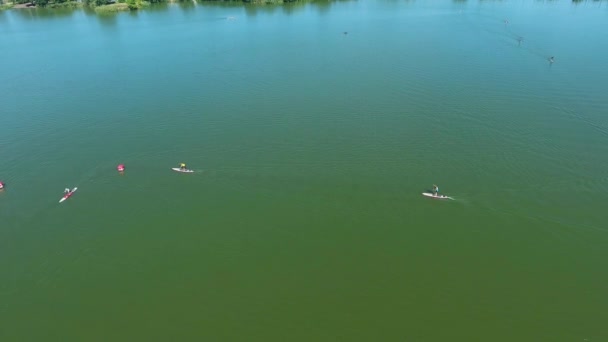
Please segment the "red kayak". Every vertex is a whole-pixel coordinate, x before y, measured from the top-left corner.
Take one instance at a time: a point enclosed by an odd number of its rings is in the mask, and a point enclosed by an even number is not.
[[[77,191],[77,187],[76,187],[62,197],[59,201],[59,203],[60,203],[64,201],[70,197]]]

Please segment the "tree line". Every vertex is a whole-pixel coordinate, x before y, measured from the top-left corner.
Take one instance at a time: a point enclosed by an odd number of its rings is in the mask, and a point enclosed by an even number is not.
[[[21,4],[32,3],[38,7],[46,7],[51,4],[62,4],[72,2],[79,2],[85,5],[93,7],[108,5],[118,3],[125,3],[129,5],[136,5],[136,3],[146,2],[151,4],[156,3],[163,3],[176,1],[181,2],[192,2],[193,0],[145,0],[146,1],[138,0],[62,0],[14,0],[14,4]],[[278,4],[285,3],[304,2],[308,0],[219,0],[219,2],[236,2],[256,4]],[[202,1],[209,2],[218,0],[195,0],[193,1]],[[1,5],[5,0],[0,0]]]

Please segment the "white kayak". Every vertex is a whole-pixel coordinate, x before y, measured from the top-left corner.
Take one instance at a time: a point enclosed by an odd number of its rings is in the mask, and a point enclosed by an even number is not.
[[[449,196],[441,195],[436,195],[432,193],[422,193],[423,196],[425,196],[437,199],[454,199],[450,197]]]
[[[59,203],[61,203],[70,197],[76,192],[78,188],[76,187],[62,197],[59,201]]]
[[[171,169],[177,172],[187,173],[191,173],[195,172],[194,170],[186,169],[177,168],[173,168]]]

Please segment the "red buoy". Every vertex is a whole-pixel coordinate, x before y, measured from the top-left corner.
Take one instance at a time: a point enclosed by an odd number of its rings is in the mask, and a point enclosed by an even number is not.
[[[120,164],[117,166],[117,170],[120,172],[122,172],[126,169],[125,168],[124,164]]]

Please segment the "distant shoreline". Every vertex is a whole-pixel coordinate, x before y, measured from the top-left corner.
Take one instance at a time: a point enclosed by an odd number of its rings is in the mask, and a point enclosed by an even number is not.
[[[0,0],[0,10],[17,9],[37,9],[41,8],[48,9],[67,8],[74,9],[87,7],[94,10],[99,14],[105,14],[118,12],[139,10],[154,4],[161,4],[174,3],[181,4],[218,4],[251,5],[258,5],[262,6],[269,5],[293,5],[314,2],[314,0],[296,0],[292,1],[286,0],[230,0],[226,1],[208,0],[153,0],[149,1],[143,0],[80,0],[76,1],[64,0],[42,0],[23,2],[6,2],[4,3]]]

